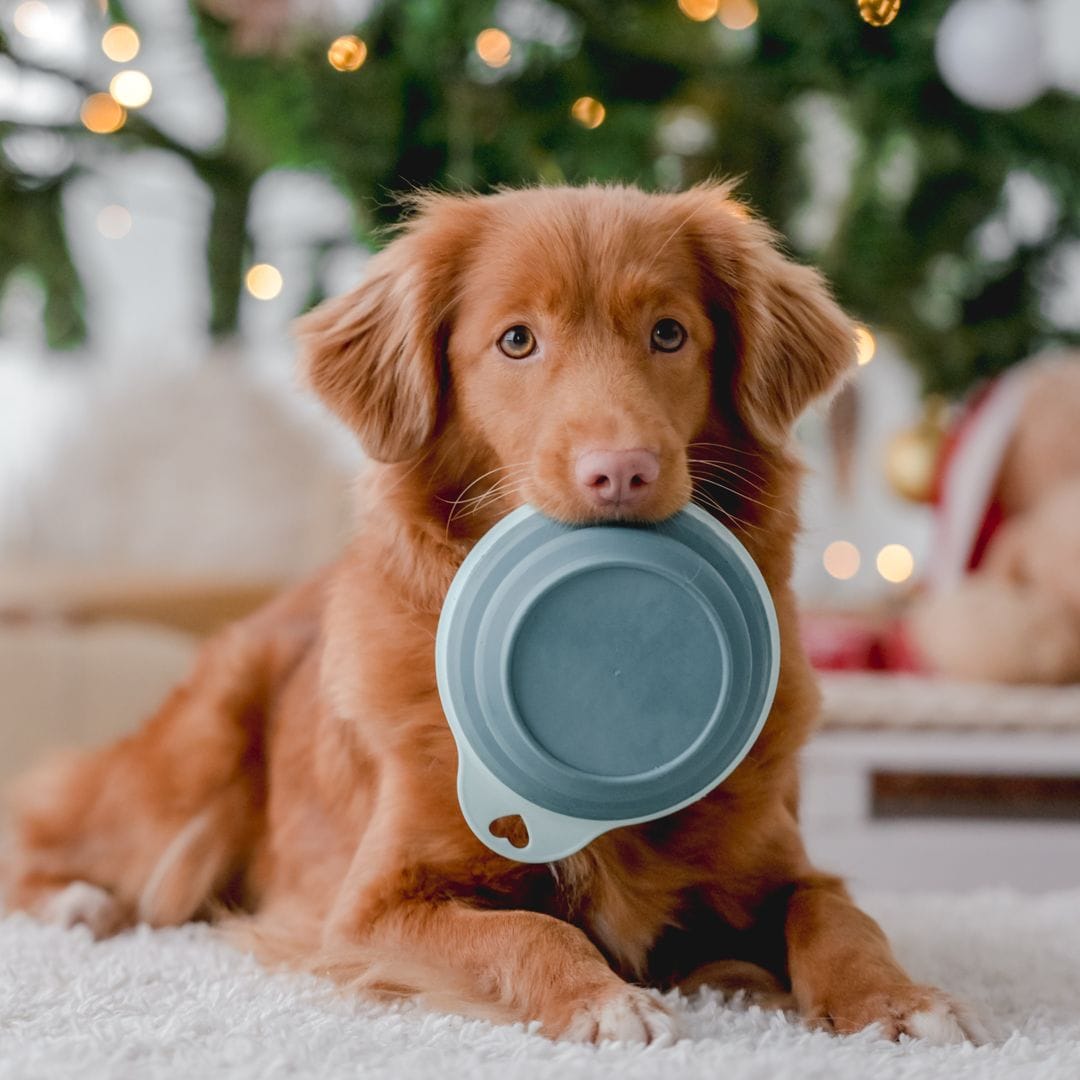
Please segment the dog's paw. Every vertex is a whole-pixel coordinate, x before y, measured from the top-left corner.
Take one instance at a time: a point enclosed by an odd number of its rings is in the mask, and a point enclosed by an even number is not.
[[[66,928],[84,924],[95,938],[103,938],[114,933],[124,925],[125,919],[122,905],[111,893],[97,886],[84,882],[76,881],[52,893],[39,904],[35,913],[37,917],[43,921]]]
[[[645,990],[628,986],[600,1000],[587,1002],[576,1011],[559,1037],[568,1041],[588,1043],[615,1041],[647,1044],[660,1041],[671,1042],[677,1038],[677,1025],[674,1017]]]
[[[935,988],[913,985],[871,995],[852,1008],[830,1010],[829,1019],[834,1030],[842,1034],[849,1034],[875,1025],[886,1039],[898,1040],[902,1035],[920,1039],[934,1045],[946,1045],[970,1042],[978,1045],[989,1041],[986,1031],[970,1009]]]
[[[903,1021],[902,1032],[935,1045],[945,1045],[969,1042],[978,1045],[989,1042],[989,1036],[985,1028],[970,1008],[940,991],[930,990],[931,999],[925,1008],[908,1013]]]

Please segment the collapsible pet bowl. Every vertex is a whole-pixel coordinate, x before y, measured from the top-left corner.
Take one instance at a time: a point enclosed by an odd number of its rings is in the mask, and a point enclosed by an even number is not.
[[[459,752],[458,795],[464,817],[476,835],[495,852],[523,862],[547,862],[568,856],[610,829],[665,816],[701,798],[734,770],[757,738],[773,700],[779,671],[779,639],[775,612],[766,585],[749,554],[728,530],[694,505],[658,524],[570,526],[556,522],[526,505],[501,520],[469,553],[450,587],[437,631],[436,666],[440,697]],[[529,834],[522,848],[489,830],[495,819],[519,814]]]

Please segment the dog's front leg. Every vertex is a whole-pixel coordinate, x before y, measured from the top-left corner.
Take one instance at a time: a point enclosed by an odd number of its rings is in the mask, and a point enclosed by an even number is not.
[[[981,1042],[985,1037],[976,1019],[941,990],[914,983],[896,961],[887,940],[877,923],[856,906],[839,879],[826,875],[811,874],[796,884],[790,898],[785,924],[789,971],[793,994],[804,1017],[841,1033],[851,1033],[877,1023],[885,1036],[894,1039],[904,1033],[942,1044],[968,1040]]]
[[[563,920],[536,911],[481,907],[461,898],[481,893],[511,895],[525,868],[486,849],[472,834],[461,815],[446,766],[424,768],[424,761],[403,759],[394,767],[384,762],[377,801],[349,869],[325,920],[317,968],[343,983],[363,989],[416,996],[437,1009],[509,1023],[539,1021],[542,1033],[552,1038],[582,1041],[614,1039],[648,1042],[674,1033],[674,1020],[651,994],[622,980],[581,930]]]
[[[645,1042],[674,1037],[674,1019],[650,993],[620,980],[585,934],[571,924],[544,914],[519,910],[481,910],[455,900],[433,901],[406,900],[388,907],[356,942],[330,949],[329,973],[368,990],[415,996],[433,1008],[505,1023],[539,1021],[541,1032],[551,1038],[585,1042],[612,1040]],[[356,970],[348,972],[348,956],[356,957]]]

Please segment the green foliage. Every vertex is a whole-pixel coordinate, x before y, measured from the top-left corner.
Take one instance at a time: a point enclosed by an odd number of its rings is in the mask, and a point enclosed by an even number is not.
[[[29,273],[42,285],[46,300],[44,318],[48,344],[54,348],[63,349],[79,343],[85,335],[83,290],[69,254],[62,224],[61,185],[58,181],[35,184],[18,181],[16,177],[0,172],[0,240],[0,292],[16,272]]]
[[[741,175],[750,206],[798,240],[797,224],[811,191],[801,107],[809,94],[827,103],[855,135],[850,187],[826,241],[795,253],[822,266],[852,314],[898,337],[930,391],[958,392],[1054,340],[1066,340],[1041,315],[1038,288],[1050,250],[1080,230],[1080,104],[1055,93],[1014,114],[987,113],[958,102],[941,82],[933,56],[933,34],[950,0],[906,0],[898,19],[886,29],[870,28],[857,17],[855,0],[762,0],[759,23],[742,33],[686,19],[673,0],[564,0],[553,15],[571,28],[566,40],[515,40],[513,62],[501,73],[485,68],[472,49],[477,32],[498,22],[493,0],[385,0],[364,26],[352,28],[369,46],[367,62],[356,72],[337,72],[325,61],[330,34],[294,25],[278,48],[257,54],[237,54],[229,27],[197,8],[204,53],[226,99],[229,126],[222,145],[205,154],[176,146],[212,189],[216,206],[208,255],[216,334],[233,330],[247,244],[243,221],[252,185],[268,169],[285,166],[320,169],[353,199],[361,238],[377,243],[377,230],[400,213],[391,194],[417,186],[487,188],[495,184],[546,181],[622,180],[657,189],[717,175]],[[1018,168],[1039,177],[1056,196],[1062,211],[1052,234],[995,262],[981,256],[974,238],[979,227],[1002,208],[1004,179]],[[18,261],[42,264],[30,242],[46,244],[56,267],[71,264],[38,224],[13,249],[0,247],[0,273]],[[711,139],[696,148],[665,146],[669,122],[689,113],[711,127]],[[570,106],[582,94],[598,98],[608,110],[603,125],[588,131],[570,118]],[[28,222],[41,204],[42,192],[19,183],[0,189],[0,196]],[[121,147],[170,143],[141,119],[111,138]],[[49,287],[77,313],[77,285],[62,276]]]

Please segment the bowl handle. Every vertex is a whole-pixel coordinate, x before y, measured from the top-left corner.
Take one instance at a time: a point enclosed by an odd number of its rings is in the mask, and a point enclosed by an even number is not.
[[[489,848],[498,854],[514,860],[529,863],[545,863],[559,860],[577,852],[598,836],[623,823],[576,818],[552,811],[528,801],[501,782],[479,759],[468,745],[461,741],[458,745],[459,760],[458,777],[458,800],[466,821],[476,836]],[[508,839],[490,833],[489,825],[499,817],[519,815],[525,824],[530,839],[524,847],[516,847]]]

